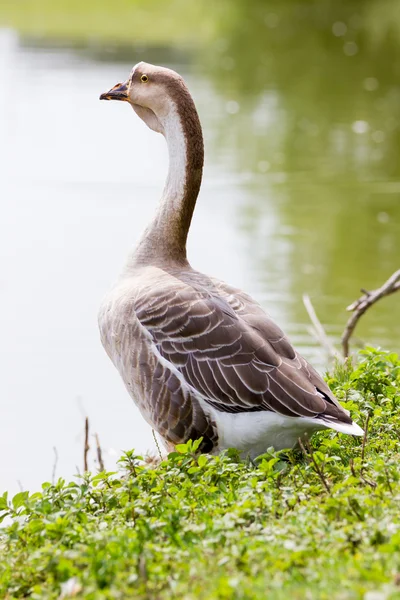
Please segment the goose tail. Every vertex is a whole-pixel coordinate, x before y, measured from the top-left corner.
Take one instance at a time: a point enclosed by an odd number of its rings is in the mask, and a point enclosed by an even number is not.
[[[326,419],[320,419],[326,427],[333,429],[339,432],[351,435],[360,436],[364,436],[364,430],[357,424],[353,421],[350,423],[344,423],[339,421],[335,421]]]

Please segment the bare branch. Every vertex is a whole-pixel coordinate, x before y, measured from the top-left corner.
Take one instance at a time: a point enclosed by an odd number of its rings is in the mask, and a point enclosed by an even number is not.
[[[154,429],[152,429],[152,433],[153,437],[158,453],[160,461],[162,461],[162,455],[159,444],[157,439],[156,434]]]
[[[377,484],[373,481],[368,480],[363,474],[364,468],[364,466],[361,466],[359,476],[362,482],[368,485],[373,488],[376,488]],[[355,471],[353,458],[350,458],[350,459],[349,463],[352,475],[357,479],[357,475]],[[368,423],[367,421],[364,436],[364,440],[366,440],[366,435]],[[364,451],[365,445],[363,442],[362,460],[364,460]],[[367,420],[369,417],[368,415]]]
[[[90,448],[89,443],[89,421],[88,417],[85,417],[85,432],[84,453],[84,472],[85,474],[88,470],[88,453]]]
[[[304,437],[304,445],[302,439],[298,437],[298,442],[301,449],[306,458],[308,458],[308,455],[304,446],[305,445],[311,458],[315,471],[321,480],[324,486],[328,493],[330,493],[330,487],[327,481],[314,456],[313,450],[309,442],[308,437]]]
[[[319,320],[308,294],[303,294],[303,302],[312,323],[313,327],[313,332],[316,338],[324,349],[325,349],[329,357],[334,358],[338,356],[338,352],[330,341],[320,321]]]
[[[330,493],[330,487],[321,469],[315,459],[313,450],[310,444],[308,437],[306,436],[304,441],[311,458],[314,465],[315,470],[319,476],[328,493]]]
[[[99,440],[99,437],[97,433],[95,435],[96,442],[97,456],[99,467],[100,472],[105,471],[105,467],[102,455],[102,452]]]
[[[52,476],[52,483],[54,486],[55,482],[56,470],[58,462],[58,454],[57,449],[54,445],[53,449],[55,457],[53,465]]]
[[[360,298],[347,307],[347,310],[353,312],[353,314],[348,321],[342,337],[342,343],[343,353],[346,358],[349,354],[349,341],[360,318],[372,305],[382,298],[400,290],[400,270],[398,270],[379,288],[369,292],[362,290],[364,293]]]
[[[368,428],[370,416],[370,413],[367,414],[365,425],[364,428],[364,433],[362,445],[361,458],[362,462],[364,462],[366,444],[368,436]]]

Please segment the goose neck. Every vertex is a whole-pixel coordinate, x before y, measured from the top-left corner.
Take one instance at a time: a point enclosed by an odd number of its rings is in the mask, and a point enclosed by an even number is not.
[[[201,182],[204,157],[203,141],[201,126],[195,106],[188,92],[183,103],[181,97],[179,102],[173,104],[167,116],[163,121],[164,134],[167,142],[169,159],[169,169],[165,185],[160,202],[153,220],[145,231],[134,254],[134,264],[151,264],[168,263],[187,264],[186,251],[186,241]]]

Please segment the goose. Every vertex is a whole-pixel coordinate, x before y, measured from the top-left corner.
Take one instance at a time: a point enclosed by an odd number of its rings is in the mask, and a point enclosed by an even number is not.
[[[128,79],[100,95],[100,99],[127,102],[150,129],[163,135],[168,145],[169,169],[161,200],[152,220],[143,233],[117,281],[103,300],[99,313],[99,325],[102,344],[121,376],[128,391],[144,418],[159,435],[168,451],[189,440],[201,440],[199,451],[213,454],[232,447],[252,460],[272,446],[276,450],[295,447],[300,438],[326,428],[357,436],[363,435],[363,431],[340,404],[321,376],[293,347],[286,336],[257,302],[244,292],[224,282],[196,271],[187,260],[186,241],[201,183],[204,157],[202,130],[195,104],[182,77],[171,69],[141,62],[134,66]]]

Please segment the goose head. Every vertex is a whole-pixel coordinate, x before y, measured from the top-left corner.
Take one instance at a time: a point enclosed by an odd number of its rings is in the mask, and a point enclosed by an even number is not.
[[[100,95],[100,100],[115,100],[128,102],[134,110],[150,129],[165,135],[165,125],[168,118],[175,109],[180,97],[190,95],[181,76],[171,69],[152,65],[141,61],[132,70],[128,79],[123,83],[119,83],[106,92]]]

